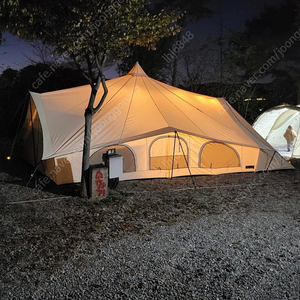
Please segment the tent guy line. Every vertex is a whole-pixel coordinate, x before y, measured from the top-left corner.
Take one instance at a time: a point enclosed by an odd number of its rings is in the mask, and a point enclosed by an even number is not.
[[[225,185],[207,186],[197,186],[195,189],[194,187],[178,189],[172,190],[176,192],[178,191],[182,191],[196,189],[200,189],[198,190],[205,189],[211,189],[226,188],[243,187],[244,187],[249,184],[247,183],[243,184],[231,185]],[[259,183],[255,184],[251,184],[251,186],[258,186],[265,185],[265,183]]]
[[[5,203],[9,205],[16,204],[20,204],[36,202],[48,201],[59,200],[68,199],[73,197],[69,196],[65,196],[63,197],[48,198],[42,199],[26,200],[22,201],[12,202]]]

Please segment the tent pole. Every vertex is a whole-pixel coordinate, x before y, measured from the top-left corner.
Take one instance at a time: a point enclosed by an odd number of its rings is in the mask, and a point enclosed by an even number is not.
[[[32,110],[31,99],[29,102],[30,115],[31,127],[31,129],[32,143],[34,161],[35,166],[36,166],[36,162],[35,147],[34,136],[33,123],[32,114]]]
[[[271,163],[272,162],[275,155],[277,151],[274,151],[274,152],[267,167],[266,170],[267,172],[269,168],[270,167]]]
[[[36,161],[36,157],[35,144],[36,146],[35,142],[34,131],[33,125],[32,110],[31,98],[29,102],[30,108],[30,113],[32,128],[32,135],[33,147],[34,161],[35,167],[37,163]]]
[[[32,175],[31,173],[31,177],[28,182],[26,186],[28,185],[31,180],[34,175],[35,177],[35,174],[41,162],[41,159],[38,164],[37,162],[36,153],[35,145],[36,145],[35,141],[34,128],[33,120],[32,115],[33,117],[32,108],[31,99],[29,100],[30,108],[30,113],[32,128],[32,134],[33,148],[34,162],[35,166],[36,166],[34,171]]]
[[[41,162],[41,160],[37,165],[30,177],[30,178],[28,182],[27,181],[26,188],[35,174]]]
[[[13,153],[17,138],[19,130],[20,130],[22,119],[25,109],[26,105],[25,101],[28,95],[29,95],[28,91],[27,93],[23,99],[21,104],[15,114],[10,123],[10,125],[18,112],[21,106],[23,105],[22,113],[21,114],[18,125],[16,132],[11,148],[9,156],[11,158]],[[24,106],[23,104],[24,103]]]
[[[190,168],[188,163],[187,158],[184,152],[184,150],[181,143],[179,136],[177,131],[175,131],[175,135],[177,135],[177,136],[181,150],[182,150],[186,164],[189,171],[190,176],[194,187],[196,189],[197,187],[194,181]]]
[[[9,124],[10,126],[11,124],[14,120],[17,114],[22,106],[26,99],[29,94],[29,92],[27,92],[18,108],[15,113]],[[22,112],[23,115],[24,110],[24,106]],[[21,122],[20,120],[19,122]],[[21,116],[22,118],[22,115]]]
[[[174,166],[175,154],[176,138],[176,131],[174,132],[175,134],[174,143],[173,147],[173,151],[172,164],[171,175],[171,179],[173,176],[173,170]]]

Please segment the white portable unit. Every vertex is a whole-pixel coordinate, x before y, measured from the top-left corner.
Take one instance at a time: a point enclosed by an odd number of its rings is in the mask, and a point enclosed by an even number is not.
[[[108,155],[109,163],[109,179],[118,178],[122,176],[123,172],[123,159],[122,155],[114,154],[110,155]]]

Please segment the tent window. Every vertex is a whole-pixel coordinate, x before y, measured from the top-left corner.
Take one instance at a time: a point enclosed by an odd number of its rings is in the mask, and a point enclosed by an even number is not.
[[[116,149],[116,153],[123,156],[123,173],[135,172],[136,171],[136,167],[135,158],[133,152],[128,147],[121,145],[113,145],[101,149],[94,153],[90,158],[90,164],[98,164],[103,163],[102,157],[105,152],[109,149],[113,149],[112,148]]]
[[[180,137],[180,144],[178,137],[172,136],[164,136],[166,137],[161,137],[155,140],[150,146],[150,170],[171,170],[173,164],[173,169],[187,168],[188,154],[188,147],[186,142]]]
[[[235,150],[229,146],[223,143],[215,142],[209,142],[204,145],[200,151],[200,168],[210,168],[214,169],[219,168],[240,167],[240,160]]]

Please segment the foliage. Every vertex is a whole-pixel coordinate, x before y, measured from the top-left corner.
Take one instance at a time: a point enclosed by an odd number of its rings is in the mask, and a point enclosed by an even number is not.
[[[174,41],[173,37],[166,37],[159,41],[157,45],[157,50],[153,51],[153,50],[142,47],[137,46],[132,48],[131,55],[125,58],[120,62],[118,64],[118,72],[121,76],[127,74],[134,64],[138,61],[143,68],[147,75],[158,80],[166,81],[163,72],[164,67],[166,67],[166,62],[163,57],[163,54],[167,53],[168,49],[172,47]]]
[[[210,17],[211,15],[211,10],[205,5],[210,1],[206,0],[192,0],[188,1],[184,0],[161,0],[163,1],[158,1],[157,5],[157,9],[166,8],[175,8],[180,11],[184,13],[184,17],[179,20],[181,26],[185,26],[189,24],[194,23],[198,21],[203,18]]]
[[[274,6],[266,7],[259,18],[257,18],[246,21],[246,28],[243,32],[234,34],[231,41],[235,51],[235,61],[237,65],[247,72],[247,74],[255,72],[273,55],[276,50],[280,49],[298,29],[295,25],[296,13],[295,7],[289,4],[285,4],[279,7]],[[289,51],[284,56],[285,59],[293,59],[297,50],[297,47],[290,47]],[[278,59],[270,69],[274,69],[281,60]],[[280,54],[280,59],[283,57]]]
[[[295,2],[287,0],[286,3],[278,7],[274,6],[266,7],[259,18],[251,19],[246,22],[246,28],[243,32],[232,34],[231,42],[233,53],[232,58],[238,67],[245,72],[245,78],[255,74],[259,76],[273,73],[277,68],[286,69],[289,67],[286,62],[299,62],[298,47],[297,43],[299,40],[299,28],[295,25],[297,15],[297,11]],[[259,74],[259,69],[264,72]],[[259,68],[264,67],[264,69]]]
[[[150,77],[167,82],[171,82],[172,72],[174,65],[178,61],[173,59],[172,62],[168,62],[164,57],[176,43],[180,37],[181,31],[174,35],[165,37],[159,41],[156,51],[153,51],[146,48],[137,46],[132,48],[131,55],[122,60],[118,65],[118,70],[119,74],[127,74],[135,62],[139,61],[145,71]],[[152,8],[153,14],[163,10],[175,10],[182,16],[178,21],[178,23],[182,29],[186,26],[198,21],[203,18],[207,18],[211,15],[211,11],[206,6],[208,0],[194,0],[190,1],[180,0],[162,0],[155,2]],[[181,57],[181,53],[177,56]]]
[[[85,63],[91,68],[85,73],[91,82],[97,77],[91,72],[98,68],[104,62],[107,55],[111,55],[116,59],[126,56],[130,53],[130,47],[135,45],[155,49],[156,42],[164,36],[174,33],[178,28],[173,24],[179,17],[173,12],[163,11],[156,15],[150,14],[146,8],[146,1],[136,0],[118,0],[114,1],[108,0],[103,1],[93,0],[84,1],[80,0],[70,0],[54,1],[34,0],[28,4],[26,0],[14,1],[4,0],[1,5],[0,16],[1,22],[6,22],[7,30],[18,35],[25,40],[40,40],[44,43],[57,46],[56,53],[67,53],[74,58],[80,68]]]
[[[235,92],[231,97],[236,99],[235,105],[238,105],[241,110],[240,113],[245,116],[250,123],[264,110],[283,103],[288,103],[293,104],[300,103],[300,71],[299,67],[300,59],[299,52],[300,30],[297,24],[297,15],[299,18],[299,5],[297,1],[291,0],[287,0],[280,6],[267,6],[261,14],[260,18],[255,18],[247,21],[245,30],[242,32],[234,33],[230,39],[231,51],[230,59],[237,69],[239,73],[237,81],[244,92],[237,97]],[[256,101],[244,102],[244,98],[262,98],[267,99],[264,101]]]

